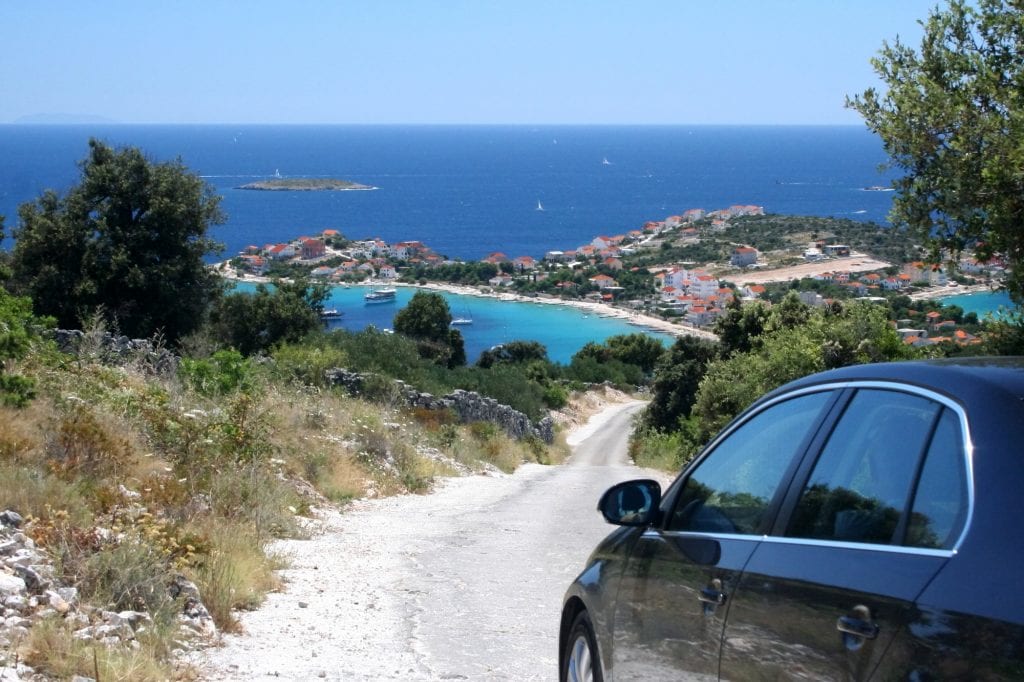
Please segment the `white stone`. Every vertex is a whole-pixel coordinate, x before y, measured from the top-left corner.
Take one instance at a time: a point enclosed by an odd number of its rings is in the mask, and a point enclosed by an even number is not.
[[[24,595],[27,591],[26,584],[24,580],[16,576],[0,573],[0,596],[6,598],[13,595]]]

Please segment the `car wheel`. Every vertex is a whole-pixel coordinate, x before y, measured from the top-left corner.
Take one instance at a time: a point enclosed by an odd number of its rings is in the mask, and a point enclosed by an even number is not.
[[[574,620],[567,641],[567,649],[563,658],[563,672],[561,679],[565,682],[602,682],[603,678],[600,660],[597,648],[596,639],[590,617],[586,611],[581,611]]]

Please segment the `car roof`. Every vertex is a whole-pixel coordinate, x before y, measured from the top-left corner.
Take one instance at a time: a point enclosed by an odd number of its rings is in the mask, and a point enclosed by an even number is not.
[[[978,401],[987,402],[999,395],[1008,398],[1024,399],[1024,357],[991,356],[987,357],[953,358],[917,361],[863,364],[826,371],[798,379],[770,393],[767,398],[796,389],[834,383],[875,381],[908,384],[937,392],[968,404]]]

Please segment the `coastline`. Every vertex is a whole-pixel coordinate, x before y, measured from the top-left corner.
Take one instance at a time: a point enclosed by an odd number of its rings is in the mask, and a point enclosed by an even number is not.
[[[939,300],[955,296],[983,293],[990,293],[997,290],[986,284],[975,284],[971,285],[960,285],[954,286],[932,287],[924,291],[916,292],[909,295],[912,300],[927,300],[932,299]]]
[[[364,282],[349,284],[354,287],[395,286],[442,292],[463,296],[473,296],[514,302],[547,305],[559,305],[577,309],[600,316],[611,317],[625,320],[640,331],[647,329],[671,335],[675,337],[692,336],[716,342],[719,338],[711,331],[680,325],[668,320],[607,305],[599,302],[566,300],[545,296],[530,297],[509,292],[483,291],[472,286],[447,283],[431,282],[422,285],[380,280],[368,280]],[[270,283],[270,278],[252,275],[240,276],[225,262],[212,265],[222,277],[229,280],[256,283]]]

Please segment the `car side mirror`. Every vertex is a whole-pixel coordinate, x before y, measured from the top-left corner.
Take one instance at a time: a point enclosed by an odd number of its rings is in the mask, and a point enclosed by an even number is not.
[[[609,523],[624,526],[647,526],[655,522],[658,514],[661,497],[661,488],[659,482],[648,479],[640,479],[620,483],[608,489],[599,500],[598,509]]]

